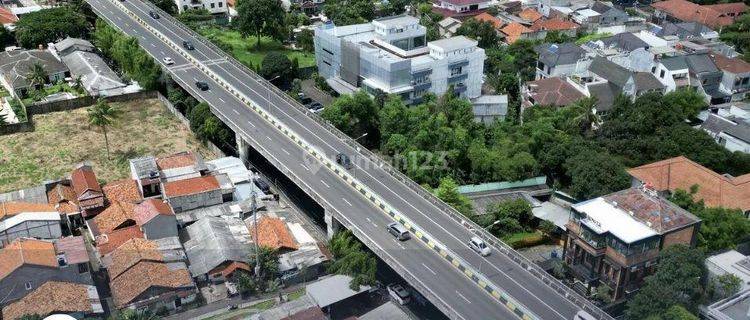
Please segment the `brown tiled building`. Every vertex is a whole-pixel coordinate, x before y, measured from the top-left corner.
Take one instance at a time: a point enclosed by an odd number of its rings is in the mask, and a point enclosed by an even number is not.
[[[115,308],[120,309],[131,307],[140,308],[147,308],[155,311],[163,306],[171,310],[179,307],[184,303],[192,301],[196,295],[195,285],[187,269],[183,268],[173,268],[164,263],[141,260],[114,279],[110,283]]]
[[[568,235],[565,246],[564,258],[575,278],[574,288],[581,293],[590,294],[593,288],[604,285],[610,288],[613,299],[618,300],[634,294],[644,282],[644,278],[655,271],[659,252],[667,247],[678,244],[694,245],[701,220],[688,212],[661,197],[654,191],[637,188],[631,188],[576,204],[571,207],[571,217],[567,225]]]
[[[565,106],[573,103],[585,97],[587,97],[564,79],[557,77],[548,78],[527,82],[522,89],[522,107],[527,108],[535,105],[546,106]]]
[[[715,29],[730,25],[734,22],[735,18],[741,15],[749,8],[742,2],[715,4],[711,5],[701,5],[685,0],[667,0],[665,1],[656,2],[650,5],[655,9],[654,16],[658,22],[666,21],[677,22],[681,21],[688,22],[695,22],[703,24]]]
[[[69,315],[75,318],[81,318],[95,316],[102,314],[103,310],[99,296],[95,286],[91,285],[54,281],[49,281],[34,290],[25,297],[17,301],[10,304],[2,309],[2,318],[5,320],[13,320],[22,318],[25,315],[38,315],[45,317],[52,314],[64,314]]]
[[[290,233],[284,221],[278,218],[263,216],[258,222],[258,235],[256,240],[255,233],[251,232],[253,239],[257,242],[259,246],[263,246],[275,249],[278,253],[282,253],[297,250],[298,246],[293,237]],[[255,230],[251,226],[250,231]]]
[[[91,166],[87,165],[80,165],[72,172],[71,176],[72,186],[76,193],[78,204],[83,211],[82,214],[85,217],[96,215],[98,209],[104,207],[105,203],[104,195],[101,187]]]
[[[638,186],[645,184],[659,192],[665,195],[679,189],[690,191],[693,185],[697,185],[698,189],[694,200],[703,200],[705,205],[709,207],[740,208],[745,213],[750,212],[750,174],[735,177],[719,174],[683,156],[680,156],[629,169],[628,173],[633,177],[633,185]]]

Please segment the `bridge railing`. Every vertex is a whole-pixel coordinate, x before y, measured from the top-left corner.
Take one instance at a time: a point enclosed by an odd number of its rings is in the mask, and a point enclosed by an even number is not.
[[[298,101],[287,94],[243,64],[225,52],[213,43],[148,1],[144,1],[152,10],[157,12],[207,47],[225,59],[259,84],[275,94],[274,98],[283,100],[290,106],[297,109],[325,128],[370,161],[410,188],[410,189],[447,214],[451,219],[464,226],[498,251],[504,254],[524,269],[570,302],[579,307],[598,319],[612,319],[612,317],[576,292],[549,274],[537,265],[483,228],[441,200],[395,168],[388,162],[369,150],[316,114],[307,109]]]

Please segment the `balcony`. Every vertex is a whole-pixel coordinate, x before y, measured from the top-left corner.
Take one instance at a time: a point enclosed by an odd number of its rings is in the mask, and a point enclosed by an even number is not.
[[[570,270],[573,275],[577,278],[583,282],[587,284],[591,284],[599,279],[599,275],[592,270],[586,266],[582,264],[575,264],[570,266]]]
[[[416,84],[412,84],[414,91],[423,90],[427,90],[431,87],[432,83],[429,81],[425,82],[424,82]]]
[[[469,60],[467,59],[463,59],[463,60],[452,62],[448,65],[449,69],[459,67],[469,66]]]
[[[626,256],[610,247],[606,247],[606,256],[615,261],[619,264],[623,266],[630,266],[645,262],[650,260],[654,260],[658,257],[659,251],[657,247],[653,249],[642,253],[633,254]]]
[[[448,77],[448,84],[450,84],[466,80],[468,77],[468,73],[461,73],[453,75],[452,75]]]
[[[413,78],[418,78],[426,76],[432,74],[432,69],[427,68],[429,69],[425,69],[413,71],[412,70],[411,74]]]
[[[467,86],[461,83],[460,83],[454,86],[454,94],[459,95],[467,90]]]

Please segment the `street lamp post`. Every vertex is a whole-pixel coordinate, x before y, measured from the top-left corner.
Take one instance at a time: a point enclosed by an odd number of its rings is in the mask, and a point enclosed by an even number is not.
[[[365,133],[356,138],[353,139],[354,143],[355,142],[360,139],[365,137],[369,134],[366,132]],[[353,173],[355,180],[356,178],[356,170],[357,166],[355,165],[351,168],[353,168]],[[360,150],[358,146],[357,145],[356,149],[358,153]]]

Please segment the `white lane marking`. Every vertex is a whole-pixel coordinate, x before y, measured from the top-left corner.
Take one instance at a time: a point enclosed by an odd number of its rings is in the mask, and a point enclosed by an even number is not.
[[[217,98],[223,103],[227,103],[220,97]]]
[[[325,181],[321,180],[321,183],[327,187],[327,188],[331,188],[330,187]]]
[[[378,225],[374,222],[368,217],[365,219],[372,224],[375,228],[378,228]]]
[[[151,46],[155,48],[156,47],[154,43],[150,43]]]
[[[248,125],[249,123],[254,129],[256,127],[252,122],[248,121]]]
[[[471,304],[471,301],[468,299],[458,291],[456,291],[456,294],[459,296],[468,303]]]
[[[271,141],[273,140],[269,137],[271,136],[266,136],[266,138],[270,141]]]
[[[344,198],[341,199],[351,207],[352,206],[353,206],[349,201]]]
[[[306,171],[310,171],[309,167],[305,166],[307,165],[301,164],[300,164]]]
[[[120,21],[122,21],[122,18],[120,16],[116,16],[116,18]]]
[[[291,155],[288,151],[283,148],[280,148],[282,151],[288,155]]]
[[[239,111],[235,110],[237,109],[232,109],[234,113],[236,113],[238,116],[240,114]]]
[[[394,240],[399,247],[404,250],[406,250],[406,249],[403,245],[400,240],[396,239],[394,239]]]
[[[163,56],[167,55],[163,52],[165,51],[160,51],[161,55]]]
[[[422,263],[423,267],[433,274],[433,275],[437,275],[435,271],[434,271],[426,265],[427,264]]]

